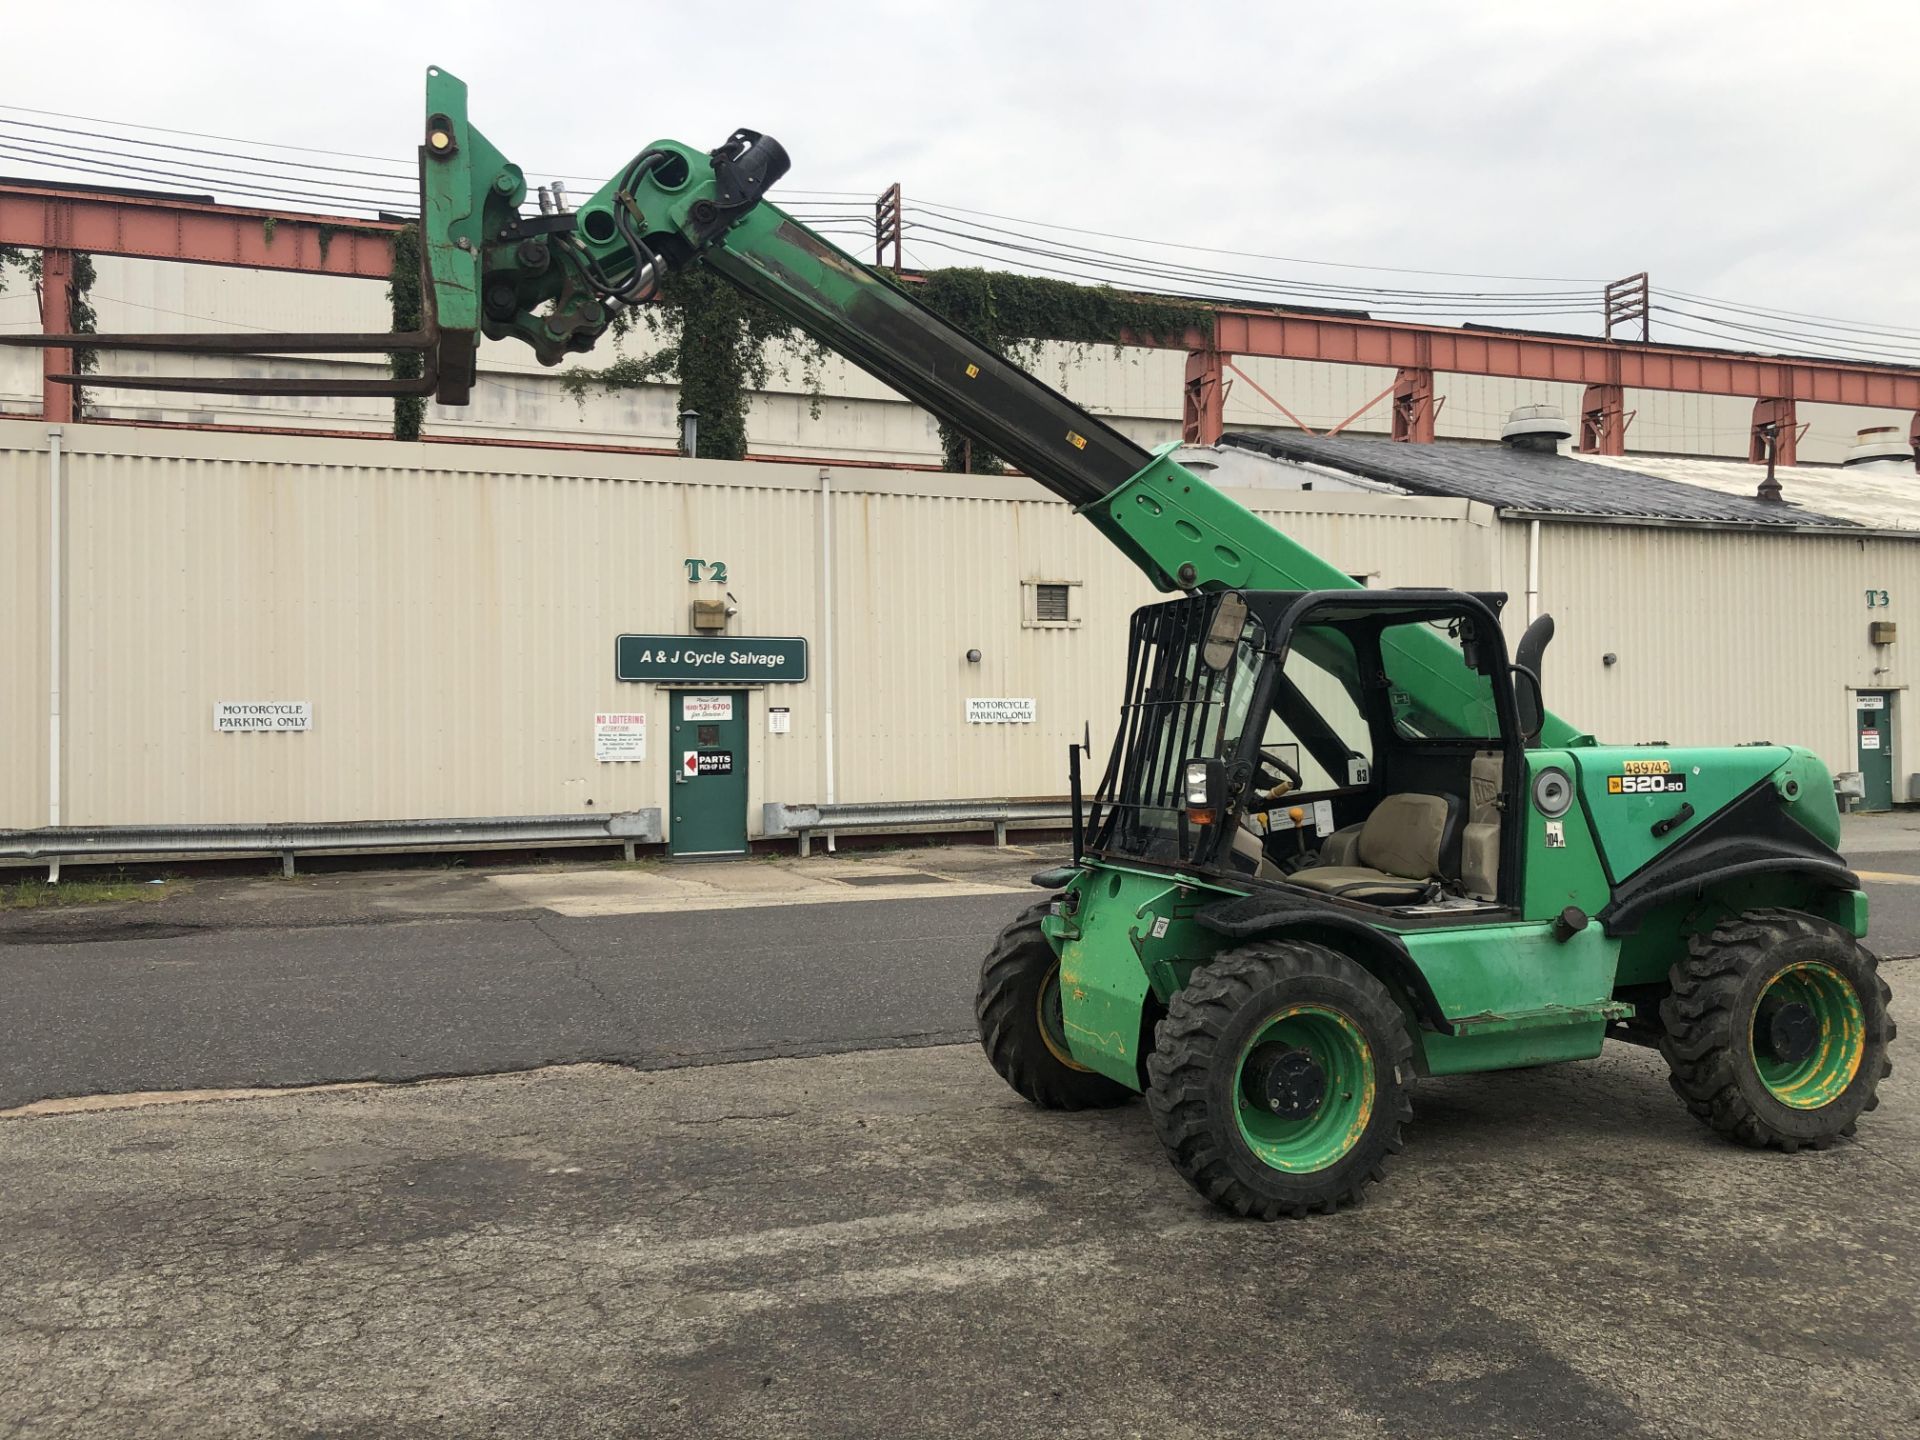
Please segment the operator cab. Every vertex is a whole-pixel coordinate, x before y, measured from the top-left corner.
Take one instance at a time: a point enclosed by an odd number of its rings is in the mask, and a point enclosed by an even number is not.
[[[1188,597],[1135,612],[1122,728],[1092,816],[1092,848],[1118,859],[1157,861],[1346,908],[1448,916],[1500,908],[1514,899],[1520,839],[1502,819],[1523,812],[1509,801],[1523,780],[1523,754],[1544,716],[1537,675],[1540,629],[1522,644],[1529,666],[1510,666],[1499,617],[1504,595],[1402,589],[1242,592]]]

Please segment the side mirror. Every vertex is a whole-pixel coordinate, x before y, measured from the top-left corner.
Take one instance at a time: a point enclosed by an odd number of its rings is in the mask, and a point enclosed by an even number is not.
[[[1514,693],[1524,747],[1531,748],[1537,744],[1544,722],[1545,714],[1544,697],[1540,678],[1534,671],[1516,663],[1510,669],[1514,682]]]
[[[1531,685],[1526,699],[1522,699],[1522,687],[1516,684],[1516,703],[1520,710],[1524,742],[1529,748],[1537,743],[1544,723],[1545,711],[1542,671],[1544,651],[1554,635],[1555,625],[1551,615],[1541,615],[1527,627],[1516,650],[1514,670],[1517,674],[1524,673]]]
[[[1202,660],[1211,670],[1220,671],[1231,665],[1246,623],[1248,608],[1246,600],[1237,592],[1228,592],[1220,597],[1209,626],[1202,652]]]

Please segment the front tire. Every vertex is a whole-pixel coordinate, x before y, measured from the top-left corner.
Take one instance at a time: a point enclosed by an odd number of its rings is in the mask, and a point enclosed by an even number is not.
[[[1170,1004],[1149,1063],[1148,1103],[1156,1130],[1175,1168],[1204,1198],[1233,1213],[1268,1220],[1334,1210],[1360,1200],[1365,1187],[1382,1179],[1387,1158],[1403,1148],[1402,1130],[1411,1113],[1412,1040],[1402,1013],[1382,983],[1352,959],[1317,944],[1254,943],[1225,953],[1196,971]]]
[[[1043,901],[1026,910],[1002,931],[983,962],[976,1002],[976,1016],[982,1046],[992,1067],[1017,1092],[1042,1109],[1074,1110],[1115,1106],[1131,1099],[1136,1092],[1075,1062],[1068,1049],[1061,1018],[1058,956],[1041,930],[1041,919],[1050,912],[1051,901]]]
[[[1843,929],[1796,911],[1749,911],[1689,941],[1688,955],[1671,970],[1671,993],[1661,1004],[1663,1054],[1670,1067],[1672,1084],[1695,1116],[1722,1135],[1756,1148],[1823,1149],[1854,1132],[1858,1116],[1877,1107],[1877,1086],[1892,1070],[1886,1053],[1896,1029],[1888,1014],[1889,989],[1878,975],[1878,960]]]

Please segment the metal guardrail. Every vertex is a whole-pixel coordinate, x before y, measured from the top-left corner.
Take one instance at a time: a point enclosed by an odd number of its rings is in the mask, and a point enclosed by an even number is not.
[[[1065,800],[971,800],[965,801],[836,803],[792,804],[766,801],[763,808],[764,832],[767,837],[797,836],[799,856],[809,856],[812,836],[826,832],[868,832],[895,829],[932,830],[992,826],[996,845],[1005,845],[1007,828],[1065,826],[1071,823],[1071,804]]]
[[[663,837],[659,808],[612,814],[236,825],[67,827],[0,831],[0,862],[46,863],[56,868],[61,861],[96,863],[103,860],[182,856],[280,854],[285,874],[293,874],[296,854],[417,849],[445,849],[563,843],[622,843],[630,860],[636,845],[659,843]]]

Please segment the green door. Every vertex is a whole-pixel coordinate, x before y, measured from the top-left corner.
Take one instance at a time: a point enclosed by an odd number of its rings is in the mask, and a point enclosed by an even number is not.
[[[670,791],[670,853],[675,856],[727,856],[747,853],[748,694],[740,691],[672,691],[669,700],[670,728],[669,760],[676,767]]]
[[[1860,691],[1856,698],[1856,717],[1857,767],[1863,776],[1864,790],[1863,809],[1871,811],[1891,810],[1893,804],[1892,697],[1890,692]]]

